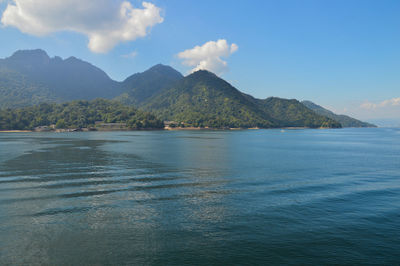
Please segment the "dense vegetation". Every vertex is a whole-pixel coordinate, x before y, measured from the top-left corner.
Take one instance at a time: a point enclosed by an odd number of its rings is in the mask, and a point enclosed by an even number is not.
[[[224,128],[239,127],[243,128],[256,127],[264,128],[279,127],[334,127],[349,126],[356,127],[375,126],[349,117],[335,114],[315,104],[301,103],[296,100],[281,99],[272,97],[262,100],[242,93],[225,81],[206,71],[199,71],[186,77],[171,67],[163,65],[157,65],[141,73],[134,74],[122,82],[111,80],[104,71],[88,63],[73,57],[65,59],[58,57],[51,58],[42,50],[16,51],[12,56],[0,60],[0,108],[3,114],[14,115],[19,122],[15,121],[12,128],[30,128],[41,125],[41,120],[32,120],[29,124],[20,122],[25,118],[18,118],[17,112],[27,111],[31,109],[3,110],[7,108],[19,108],[46,103],[40,106],[60,106],[51,103],[61,103],[73,100],[90,100],[98,98],[113,99],[125,105],[136,106],[152,112],[160,119],[174,121],[181,125],[200,127]],[[70,127],[78,127],[84,125],[75,118],[65,124]],[[92,119],[83,124],[89,125]],[[132,124],[135,129],[141,126]],[[12,122],[7,122],[7,127]]]
[[[116,99],[124,103],[129,104],[140,105],[146,101],[151,97],[159,93],[173,84],[179,80],[183,78],[182,74],[169,66],[158,64],[145,71],[141,73],[137,73],[129,77],[121,83],[124,93],[118,96]]]
[[[274,97],[270,97],[264,100],[256,99],[250,96],[252,101],[257,105],[259,109],[264,111],[266,113],[281,127],[305,127],[316,128],[320,127],[337,128],[341,127],[341,124],[334,120],[318,114],[311,110],[306,107],[297,100],[293,99],[285,99]]]
[[[4,59],[0,59],[0,108],[16,108],[36,105],[40,103],[44,103],[65,102],[73,100],[90,100],[98,98],[115,99],[125,104],[132,104],[137,106],[149,98],[180,79],[183,78],[182,74],[171,67],[159,64],[141,73],[133,74],[122,82],[117,82],[109,78],[105,72],[87,62],[71,57],[64,59],[57,57],[50,58],[45,51],[39,49],[37,50],[21,50],[16,52],[11,56]]]
[[[342,127],[376,127],[376,125],[375,125],[355,119],[345,115],[338,115],[329,110],[326,109],[310,101],[303,101],[302,103],[307,107],[317,113],[335,120],[341,123]]]
[[[165,120],[171,120],[191,126],[202,127],[214,127],[243,128],[258,127],[263,128],[296,126],[317,127],[340,127],[340,124],[328,118],[318,115],[304,106],[296,100],[287,100],[276,98],[270,98],[266,100],[258,100],[242,93],[223,80],[208,71],[197,71],[178,82],[173,87],[150,99],[144,107],[145,109],[153,112],[161,118]]]
[[[272,127],[275,125],[268,119],[253,105],[249,104],[245,97],[228,83],[207,71],[199,71],[184,78],[180,81],[172,88],[162,93],[151,99],[144,107],[146,110],[150,110],[165,120],[171,120],[185,123],[190,126],[203,127],[246,127]]]
[[[97,99],[92,101],[86,101],[82,100],[59,104],[53,104],[43,103],[39,105],[31,107],[27,107],[19,109],[4,109],[0,111],[0,130],[30,130],[40,126],[56,125],[57,128],[84,128],[94,126],[96,122],[113,123],[126,123],[127,127],[132,129],[159,128],[164,128],[164,123],[152,114],[138,110],[132,107],[125,106],[115,101],[101,99]]]
[[[4,59],[0,59],[0,104],[1,108],[11,108],[29,106],[44,102],[63,102],[80,99],[91,100],[97,98],[112,98],[122,93],[121,87],[119,83],[110,79],[104,71],[86,62],[73,57],[62,59],[59,57],[50,58],[44,50],[25,50],[16,52],[11,56]]]
[[[24,75],[20,73],[0,66],[0,108],[14,108],[23,107],[27,106],[34,105],[44,102],[58,102],[60,101],[56,95],[50,90],[45,86],[39,83],[32,81]]]

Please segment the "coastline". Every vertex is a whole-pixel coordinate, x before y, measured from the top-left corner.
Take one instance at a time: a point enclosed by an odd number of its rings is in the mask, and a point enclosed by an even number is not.
[[[221,128],[199,127],[169,127],[167,126],[163,128],[148,128],[138,129],[118,128],[112,129],[114,128],[102,128],[96,129],[92,128],[70,129],[62,129],[40,130],[0,130],[0,133],[41,133],[45,132],[52,133],[78,132],[112,132],[117,131],[121,132],[132,131],[163,131],[161,130],[170,131],[200,131],[204,130],[215,131],[223,131],[227,130],[231,131],[246,130],[259,130],[263,129],[270,130],[292,130],[315,129],[337,129],[339,128],[318,127],[320,128],[300,127],[287,127],[261,128],[257,127],[247,128]]]
[[[28,130],[0,130],[0,133],[29,133],[34,132],[36,131]]]

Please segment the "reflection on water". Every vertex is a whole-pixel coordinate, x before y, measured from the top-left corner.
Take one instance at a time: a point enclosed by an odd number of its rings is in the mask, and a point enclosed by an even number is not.
[[[399,217],[400,199],[399,195],[400,143],[398,131],[389,129],[346,129],[342,130],[288,130],[283,133],[278,130],[237,131],[111,132],[93,132],[50,134],[0,134],[0,264],[196,264],[209,264],[312,263],[316,264],[343,263],[378,263],[393,264],[398,262],[397,253],[400,247]]]

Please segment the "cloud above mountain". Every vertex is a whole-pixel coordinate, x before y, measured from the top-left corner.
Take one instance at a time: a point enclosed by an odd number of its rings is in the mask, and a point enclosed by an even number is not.
[[[348,107],[346,114],[362,119],[369,120],[378,124],[379,124],[378,120],[385,119],[395,119],[396,121],[400,121],[400,97],[396,97],[381,101],[365,101],[357,105],[353,105]]]
[[[21,32],[37,36],[43,36],[60,31],[71,31],[80,33],[86,35],[89,40],[88,47],[92,52],[101,53],[107,52],[122,42],[132,41],[138,38],[145,37],[153,26],[163,22],[160,8],[149,2],[143,2],[141,8],[135,8],[129,1],[115,0],[34,0],[12,0],[7,6],[1,17],[2,26],[12,26],[18,28]]]
[[[378,103],[374,103],[367,101],[362,104],[361,105],[360,107],[364,109],[373,110],[378,108],[391,107],[400,106],[400,97],[396,98],[394,98],[386,100],[383,101]]]
[[[201,46],[195,46],[194,48],[183,51],[178,54],[178,57],[183,60],[183,64],[187,66],[194,67],[191,71],[192,72],[199,70],[208,70],[217,74],[221,74],[226,71],[228,67],[227,62],[221,58],[227,58],[238,50],[238,46],[233,43],[230,46],[225,39],[221,39],[217,41],[211,41],[207,42]]]
[[[132,51],[134,52],[131,52],[127,54],[122,55],[121,57],[126,58],[135,58],[137,55],[138,54],[137,51]]]

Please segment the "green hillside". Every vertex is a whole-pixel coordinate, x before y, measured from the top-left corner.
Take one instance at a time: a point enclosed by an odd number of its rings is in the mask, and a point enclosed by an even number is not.
[[[32,81],[26,76],[16,71],[6,68],[0,66],[0,108],[9,108],[22,107],[26,106],[35,105],[44,102],[60,102],[61,100],[57,95],[44,85],[37,82]]]
[[[153,128],[164,128],[164,123],[152,114],[138,110],[132,107],[125,106],[118,102],[101,99],[97,99],[92,101],[86,101],[82,100],[59,104],[54,104],[43,103],[36,106],[17,109],[4,109],[0,110],[0,130],[30,130],[40,126],[44,126],[55,125],[59,128],[84,128],[94,126],[96,122],[113,123],[126,123],[127,127],[132,129]]]
[[[271,98],[264,100],[259,100],[242,93],[223,80],[208,71],[198,71],[179,81],[171,88],[156,96],[151,98],[144,106],[145,110],[152,111],[162,119],[185,123],[192,126],[209,127],[229,127],[234,128],[241,127],[245,128],[254,127],[266,128],[279,127],[297,127],[301,126],[310,127],[340,127],[340,124],[328,118],[318,115],[305,107],[296,100],[287,100],[276,98]]]
[[[321,115],[328,117],[337,121],[341,123],[342,127],[376,127],[376,125],[361,121],[345,115],[338,115],[329,110],[326,109],[310,101],[302,101],[302,105],[303,104],[308,108]]]
[[[341,127],[341,123],[345,126],[374,126],[345,116],[339,116],[314,104],[301,103],[294,99],[284,99],[272,97],[265,99],[257,99],[241,92],[222,79],[207,71],[198,71],[186,77],[171,67],[159,64],[141,73],[137,73],[120,82],[110,79],[105,72],[89,63],[73,57],[65,59],[58,57],[50,58],[44,50],[22,50],[15,52],[12,56],[0,60],[0,109],[13,108],[18,108],[37,105],[43,103],[61,103],[73,100],[92,100],[98,98],[113,99],[125,105],[137,107],[152,112],[162,120],[170,120],[198,127],[229,128],[243,128],[258,127],[262,128],[285,127],[308,127],[312,128],[325,127]],[[67,124],[71,126],[76,124],[75,120]]]
[[[159,64],[141,73],[137,73],[132,75],[122,82],[118,82],[109,78],[105,72],[89,63],[73,57],[65,59],[58,57],[50,58],[45,51],[37,49],[35,50],[21,50],[17,51],[11,56],[4,59],[0,59],[0,108],[15,108],[35,105],[41,103],[55,103],[65,102],[73,100],[90,100],[98,98],[115,99],[125,104],[133,105],[137,106],[175,82],[183,78],[182,74],[171,67]]]
[[[159,64],[141,73],[137,73],[129,77],[122,82],[121,86],[124,93],[115,98],[124,103],[129,104],[140,105],[153,96],[162,92],[165,88],[169,87],[173,84],[179,80],[183,78],[182,74],[171,67]]]
[[[74,57],[70,57],[64,60],[59,57],[50,58],[45,51],[38,49],[36,50],[21,50],[16,52],[11,56],[4,59],[0,59],[0,108],[28,106],[44,102],[63,102],[73,100],[82,99],[89,100],[97,98],[112,98],[122,93],[119,83],[109,78],[105,72],[87,62],[81,60]]]
[[[270,97],[264,100],[258,99],[248,96],[257,106],[271,117],[278,123],[280,127],[308,127],[313,128],[324,127],[328,127],[337,128],[342,126],[338,122],[321,115],[317,114],[311,110],[307,108],[296,99],[285,99],[274,97]]]

